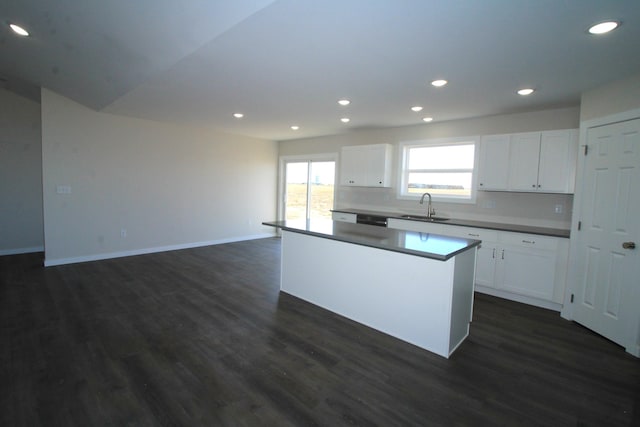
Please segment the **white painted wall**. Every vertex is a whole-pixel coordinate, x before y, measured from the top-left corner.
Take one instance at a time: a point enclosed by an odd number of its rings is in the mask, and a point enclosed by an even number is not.
[[[640,73],[625,79],[616,81],[587,92],[583,93],[581,101],[580,121],[583,122],[616,114],[640,108]]]
[[[397,147],[400,142],[409,141],[547,130],[578,128],[580,111],[578,107],[494,116],[395,128],[359,130],[340,135],[279,142],[279,155],[305,155],[318,153],[339,152],[342,146],[366,144],[389,143],[396,145],[393,162],[393,173],[394,187],[389,189],[348,187],[339,187],[337,191],[336,206],[410,213],[420,213],[423,209],[417,202],[396,199],[397,191],[395,185],[399,163]],[[531,225],[564,228],[570,228],[573,199],[573,195],[493,192],[478,192],[476,204],[438,203],[435,206],[437,213],[458,218],[506,222]],[[563,206],[563,214],[555,213],[555,207],[558,203]]]
[[[42,141],[45,253],[46,265],[83,261],[259,237],[273,234],[273,230],[261,225],[261,221],[274,219],[276,211],[277,146],[275,142],[231,135],[213,131],[112,115],[93,111],[43,88],[42,93]],[[57,186],[71,186],[71,194],[57,194]],[[127,229],[126,237],[121,237],[121,229]]]
[[[42,176],[40,107],[38,103],[0,88],[0,255],[40,251],[43,250]]]

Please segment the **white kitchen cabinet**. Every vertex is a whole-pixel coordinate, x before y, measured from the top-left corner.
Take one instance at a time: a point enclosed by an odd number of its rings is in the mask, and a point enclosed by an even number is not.
[[[498,231],[494,230],[475,228],[456,226],[449,226],[450,231],[445,234],[458,237],[481,240],[482,242],[477,251],[475,279],[475,283],[482,286],[495,287],[495,274],[496,256],[498,248],[497,244],[498,236]]]
[[[524,244],[520,245],[504,245],[500,250],[500,257],[497,264],[496,275],[497,288],[512,292],[545,300],[553,300],[555,284],[555,250],[534,248],[535,244]],[[528,241],[535,241],[527,239],[522,239]]]
[[[578,147],[576,129],[536,132],[486,136],[481,139],[478,189],[483,190],[525,192],[562,193],[572,193],[574,189],[576,164]]]
[[[351,223],[356,223],[357,221],[357,216],[355,213],[335,212],[336,211],[332,212],[332,220],[337,221],[341,221]]]
[[[538,191],[538,173],[540,146],[540,132],[535,132],[531,133],[521,133],[511,135],[510,146],[509,174],[508,183],[508,190],[515,191]]]
[[[546,131],[541,133],[538,179],[538,191],[550,193],[573,193],[575,186],[575,177],[577,161],[578,147],[578,131],[573,129],[568,130],[552,131]]]
[[[558,304],[562,304],[565,285],[566,263],[568,256],[568,246],[565,239],[553,237],[501,231],[498,236],[498,241],[495,247],[495,278],[492,288],[518,295]]]
[[[479,174],[478,184],[480,190],[507,190],[508,182],[510,135],[491,135],[481,137],[480,149]]]
[[[575,172],[577,156],[577,132],[573,130],[561,130],[518,134],[512,135],[510,149],[510,168],[508,189],[512,191],[530,191],[550,193],[573,193],[575,178]]]
[[[399,229],[481,240],[482,242],[477,252],[475,277],[476,291],[552,309],[560,309],[564,296],[568,256],[568,239],[556,237],[451,225],[389,218],[387,227]]]
[[[392,146],[389,144],[376,144],[374,145],[350,146],[342,147],[340,162],[340,184],[347,186],[382,187],[391,187],[391,174]]]

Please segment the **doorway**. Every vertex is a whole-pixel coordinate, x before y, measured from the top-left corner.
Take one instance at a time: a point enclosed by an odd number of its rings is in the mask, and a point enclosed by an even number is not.
[[[280,219],[291,220],[323,218],[331,219],[331,210],[334,206],[336,165],[335,156],[326,155],[317,157],[286,157],[281,159],[280,174],[281,178],[280,187]]]

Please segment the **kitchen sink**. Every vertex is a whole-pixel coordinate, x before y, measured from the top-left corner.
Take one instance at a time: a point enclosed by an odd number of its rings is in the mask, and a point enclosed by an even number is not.
[[[403,215],[400,217],[408,219],[425,221],[432,222],[437,222],[446,221],[450,219],[450,218],[434,216],[428,217],[425,215]]]

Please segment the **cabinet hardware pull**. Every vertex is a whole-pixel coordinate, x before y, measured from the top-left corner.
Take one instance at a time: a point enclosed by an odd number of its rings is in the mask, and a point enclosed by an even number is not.
[[[501,257],[504,261],[504,252],[505,252],[503,248]]]
[[[622,245],[623,248],[626,249],[635,249],[636,245],[635,246],[635,242],[624,242]]]
[[[536,186],[536,184],[533,184],[532,187],[535,188]]]
[[[496,252],[496,248],[493,248],[493,251],[492,258],[496,259],[495,258]]]
[[[475,237],[479,237],[479,234],[468,233],[469,236]]]
[[[535,244],[535,241],[527,240],[522,240],[523,243],[534,244]]]

